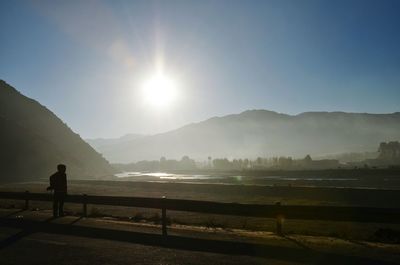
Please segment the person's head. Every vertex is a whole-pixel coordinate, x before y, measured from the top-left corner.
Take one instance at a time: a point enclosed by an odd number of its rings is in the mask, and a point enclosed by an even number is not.
[[[64,164],[61,164],[57,165],[57,168],[58,172],[65,173],[66,171],[66,166]]]

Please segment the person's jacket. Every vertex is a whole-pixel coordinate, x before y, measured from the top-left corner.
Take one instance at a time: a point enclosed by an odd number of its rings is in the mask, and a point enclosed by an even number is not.
[[[50,176],[50,185],[49,189],[55,190],[53,191],[55,192],[62,192],[67,193],[67,181],[66,174],[64,173],[57,172]]]

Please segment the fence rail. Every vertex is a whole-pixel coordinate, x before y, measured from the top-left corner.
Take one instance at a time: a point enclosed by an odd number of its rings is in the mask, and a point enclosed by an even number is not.
[[[274,205],[248,204],[228,203],[205,201],[188,200],[160,198],[108,196],[80,195],[73,194],[66,197],[66,202],[81,204],[83,205],[83,215],[87,216],[87,204],[134,207],[161,209],[162,215],[162,225],[163,235],[167,234],[166,210],[196,212],[212,214],[229,215],[252,217],[275,218],[277,222],[277,233],[282,235],[282,219],[316,220],[342,221],[363,222],[390,223],[400,223],[400,208],[351,207],[341,206],[308,206],[282,205],[278,203]],[[25,200],[25,208],[29,208],[29,201],[53,201],[52,194],[36,193],[27,192],[0,192],[0,199]]]

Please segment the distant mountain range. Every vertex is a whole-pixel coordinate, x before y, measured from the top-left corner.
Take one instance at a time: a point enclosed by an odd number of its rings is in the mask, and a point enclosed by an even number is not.
[[[84,140],[88,143],[94,148],[96,149],[100,149],[107,148],[107,146],[111,146],[137,139],[145,136],[146,135],[138,134],[128,134],[118,138],[112,138],[108,139],[104,138],[86,139]]]
[[[160,134],[149,136],[139,136],[131,138],[123,138],[116,141],[110,141],[102,145],[90,143],[111,162],[125,163],[143,160],[156,160],[163,156],[169,158],[180,159],[184,154],[201,161],[207,160],[208,156],[215,158],[248,158],[278,156],[304,157],[307,153],[313,156],[323,156],[340,153],[376,151],[381,141],[400,140],[400,113],[384,114],[353,113],[337,112],[308,112],[293,116],[265,110],[250,110],[239,114],[235,114],[222,117],[215,117],[202,122],[191,124],[175,130]]]
[[[0,171],[0,181],[7,181],[30,180],[41,178],[46,178],[56,170],[56,164],[63,163],[67,165],[67,173],[70,178],[84,178],[108,175],[114,172],[114,170],[105,159],[75,133],[52,112],[37,102],[23,95],[5,82],[0,80]]]

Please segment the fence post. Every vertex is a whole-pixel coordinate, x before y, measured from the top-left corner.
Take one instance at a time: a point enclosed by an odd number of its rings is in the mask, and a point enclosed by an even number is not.
[[[162,234],[163,236],[167,236],[167,225],[166,208],[166,198],[164,195],[162,198]]]
[[[280,210],[281,202],[277,202],[275,205],[277,206],[277,210],[276,223],[276,233],[281,236],[283,236],[283,221],[284,217]]]
[[[87,195],[85,194],[83,194],[83,217],[87,217]]]
[[[29,191],[25,191],[25,208],[23,209],[28,210],[29,208]]]

